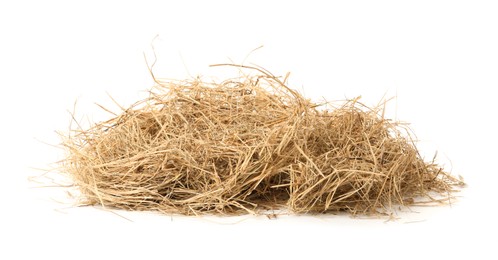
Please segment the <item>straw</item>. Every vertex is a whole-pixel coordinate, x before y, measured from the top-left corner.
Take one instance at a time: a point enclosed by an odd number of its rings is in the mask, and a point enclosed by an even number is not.
[[[272,210],[282,210],[297,214],[347,211],[352,214],[375,214],[392,212],[394,207],[425,204],[440,204],[448,201],[463,183],[446,172],[434,162],[425,162],[420,155],[406,125],[384,118],[382,106],[371,108],[360,103],[358,99],[348,100],[339,105],[313,103],[286,85],[285,81],[260,68],[227,64],[220,64],[241,67],[256,73],[216,83],[198,80],[166,81],[155,79],[156,83],[148,98],[138,102],[107,121],[97,123],[88,129],[75,128],[64,137],[63,144],[68,155],[62,164],[63,171],[69,175],[81,192],[82,204],[129,210],[149,210],[172,214],[198,215],[203,214],[259,214]]]

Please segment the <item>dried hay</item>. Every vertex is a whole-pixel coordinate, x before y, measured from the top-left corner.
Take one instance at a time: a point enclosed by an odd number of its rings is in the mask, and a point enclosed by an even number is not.
[[[147,99],[137,103],[110,120],[96,124],[89,129],[77,129],[64,139],[67,156],[62,166],[79,188],[86,204],[130,210],[151,210],[189,215],[206,214],[255,214],[274,209],[283,209],[295,213],[348,211],[353,214],[391,213],[394,206],[444,202],[449,200],[456,185],[463,184],[434,163],[426,163],[419,154],[406,127],[383,117],[382,107],[371,109],[354,100],[350,100],[338,107],[333,108],[313,103],[285,85],[285,81],[262,69],[251,67],[258,75],[228,80],[218,84],[195,80],[182,82],[156,80],[157,84]]]

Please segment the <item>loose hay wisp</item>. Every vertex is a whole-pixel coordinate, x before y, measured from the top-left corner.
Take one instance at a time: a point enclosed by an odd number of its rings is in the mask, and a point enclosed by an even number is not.
[[[80,189],[85,204],[132,210],[154,210],[166,213],[192,214],[233,214],[258,213],[273,209],[283,209],[295,213],[348,211],[353,214],[367,214],[392,211],[394,205],[406,205],[444,201],[450,198],[452,192],[461,182],[448,174],[436,164],[423,161],[404,126],[384,118],[380,112],[381,108],[371,109],[352,99],[335,108],[317,105],[286,86],[283,81],[264,70],[254,68],[259,74],[225,81],[221,83],[209,83],[198,80],[184,81],[160,81],[150,93],[150,97],[137,103],[110,120],[96,124],[89,129],[77,129],[64,139],[67,156],[62,166]]]

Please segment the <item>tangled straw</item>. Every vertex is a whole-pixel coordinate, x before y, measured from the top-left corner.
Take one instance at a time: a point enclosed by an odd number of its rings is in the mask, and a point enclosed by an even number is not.
[[[257,76],[246,76],[219,83],[208,83],[197,80],[183,82],[175,81],[158,81],[148,98],[137,103],[110,120],[96,124],[89,129],[76,129],[62,142],[68,153],[62,166],[79,188],[86,204],[130,210],[154,210],[170,214],[255,214],[274,209],[284,209],[296,213],[345,211],[355,214],[367,214],[392,211],[394,205],[407,205],[444,202],[461,182],[447,173],[436,164],[424,162],[409,135],[410,131],[402,125],[384,118],[381,114],[382,108],[369,108],[352,99],[333,109],[313,103],[285,85],[285,81],[260,68],[248,67],[258,71]]]

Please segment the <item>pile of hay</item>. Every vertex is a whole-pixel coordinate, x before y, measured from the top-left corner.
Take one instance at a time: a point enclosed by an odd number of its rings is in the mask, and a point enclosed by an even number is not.
[[[76,129],[63,141],[68,153],[62,165],[80,189],[85,204],[131,210],[154,210],[166,213],[195,214],[230,214],[259,213],[275,209],[285,210],[295,213],[348,211],[353,214],[367,214],[392,211],[394,205],[408,205],[448,200],[460,181],[452,177],[436,164],[424,162],[403,126],[384,118],[377,109],[371,109],[354,100],[347,101],[341,106],[333,109],[313,103],[286,86],[282,80],[261,69],[255,68],[259,74],[217,83],[208,83],[197,80],[182,82],[158,81],[149,98],[139,102],[108,121],[96,124],[89,129]]]

